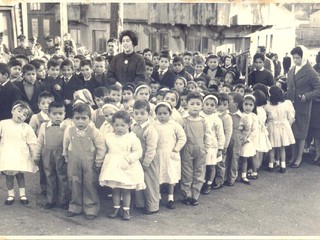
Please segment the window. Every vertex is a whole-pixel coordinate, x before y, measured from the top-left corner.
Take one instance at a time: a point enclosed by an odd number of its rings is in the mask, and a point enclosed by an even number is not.
[[[186,43],[187,50],[192,51],[208,52],[209,44],[209,42],[208,37],[190,36],[188,36],[187,41],[187,45]]]
[[[40,3],[30,3],[30,10],[35,11],[40,11],[41,10],[41,6]]]
[[[39,36],[38,20],[37,18],[32,18],[31,20],[32,32],[32,36]]]
[[[209,43],[208,37],[202,37],[202,47],[201,52],[205,53],[209,52],[208,48],[209,46],[208,42]]]
[[[160,50],[167,49],[169,48],[169,42],[168,33],[160,33]]]
[[[50,19],[44,19],[43,22],[43,32],[44,36],[46,36],[50,35]]]
[[[78,29],[69,29],[69,33],[71,34],[71,37],[74,41],[77,47],[80,43],[80,39],[81,35],[80,34],[80,30]]]
[[[92,43],[93,49],[93,51],[102,52],[100,53],[106,52],[106,41],[107,43],[106,35],[106,31],[104,30],[93,30],[93,40],[92,38],[93,44]]]
[[[158,34],[156,33],[150,33],[149,36],[149,42],[150,50],[151,48],[152,52],[156,52],[158,51],[157,46],[157,42]]]

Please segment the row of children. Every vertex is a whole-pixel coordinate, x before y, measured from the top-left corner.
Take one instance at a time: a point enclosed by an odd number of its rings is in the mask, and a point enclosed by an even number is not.
[[[251,94],[228,93],[207,92],[197,84],[187,90],[176,86],[177,90],[152,86],[150,81],[150,86],[144,83],[136,86],[130,84],[94,88],[92,97],[89,90],[73,91],[72,97],[64,100],[64,105],[54,93],[43,92],[39,95],[37,107],[42,111],[30,119],[30,125],[24,123],[32,111],[28,105],[21,101],[13,103],[11,111],[12,119],[0,121],[1,144],[0,159],[0,170],[6,174],[8,193],[6,204],[11,205],[14,200],[13,180],[16,175],[19,187],[21,204],[29,203],[25,193],[24,172],[36,171],[32,159],[43,169],[47,182],[47,201],[46,208],[52,208],[58,203],[64,208],[68,208],[67,216],[71,217],[84,212],[89,220],[95,218],[99,214],[100,204],[95,183],[99,181],[100,185],[112,187],[114,210],[110,217],[115,217],[119,215],[121,195],[123,200],[123,219],[130,220],[130,190],[137,190],[136,207],[145,207],[145,213],[150,214],[159,211],[159,184],[169,183],[167,208],[174,209],[174,185],[181,180],[181,188],[184,195],[183,204],[198,206],[200,192],[209,195],[211,188],[220,189],[226,180],[226,185],[233,186],[237,178],[239,160],[241,159],[241,181],[250,185],[250,179],[258,179],[257,171],[261,163],[261,153],[271,150],[269,168],[273,168],[275,152],[279,149],[281,160],[281,172],[286,172],[284,147],[295,143],[290,126],[294,119],[294,111],[289,102],[285,101],[282,90],[276,86],[271,87],[268,93],[262,85]],[[8,71],[1,69],[1,84],[8,82]],[[247,162],[251,157],[252,172],[248,175]],[[29,74],[27,70],[23,76],[27,82]],[[98,108],[95,111],[89,107],[95,103]],[[68,72],[63,64],[62,73]],[[63,121],[66,110],[68,120]],[[68,189],[72,191],[68,200]],[[186,85],[191,87],[192,79]],[[80,100],[72,103],[73,98]],[[270,94],[270,103],[266,100]],[[35,75],[34,69],[29,71]],[[71,111],[68,117],[68,107]]]

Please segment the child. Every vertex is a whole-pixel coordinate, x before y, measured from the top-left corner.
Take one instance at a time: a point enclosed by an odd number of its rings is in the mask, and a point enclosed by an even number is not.
[[[157,92],[161,86],[160,83],[154,80],[152,81],[151,81],[149,85],[151,90],[150,95],[150,99],[155,98],[157,93]]]
[[[82,78],[83,78],[82,74],[81,73],[81,61],[85,60],[86,58],[82,55],[79,54],[79,55],[74,56],[73,60],[74,64],[75,73],[77,77]]]
[[[239,124],[239,129],[241,130],[241,134],[240,139],[242,143],[240,153],[241,158],[242,156],[242,165],[241,182],[250,185],[251,183],[247,176],[247,158],[256,156],[256,139],[258,132],[258,119],[257,115],[253,111],[255,110],[256,98],[252,95],[247,95],[244,97],[243,110],[242,115]]]
[[[94,112],[93,108],[95,104],[93,100],[92,96],[89,90],[87,89],[82,89],[74,92],[73,96],[74,100],[73,101],[73,105],[74,105],[79,102],[87,104],[90,108],[90,109],[92,116]]]
[[[152,78],[152,74],[154,69],[152,61],[148,59],[145,59],[146,71],[145,76],[146,74],[145,78],[146,76],[145,81],[145,83],[149,84],[153,81],[156,81]]]
[[[201,77],[205,79],[206,85],[207,87],[210,80],[210,77],[203,72],[204,68],[205,70],[205,65],[204,61],[201,57],[197,57],[195,60],[195,70],[193,76],[195,81],[197,82],[197,78],[198,79]]]
[[[114,82],[109,82],[109,80],[107,80],[106,67],[106,65],[104,57],[100,56],[99,56],[95,58],[93,62],[93,68],[94,76],[97,81],[100,85],[108,88],[109,87],[114,84],[116,83]]]
[[[233,92],[229,94],[230,100],[228,108],[230,115],[232,119],[232,126],[233,126],[231,139],[228,147],[226,159],[225,163],[225,167],[226,171],[225,172],[226,186],[233,186],[238,176],[238,169],[240,153],[241,146],[241,142],[240,138],[241,132],[239,128],[239,125],[242,113],[241,113],[240,109],[242,109],[243,103],[243,97],[238,93]]]
[[[212,136],[210,124],[205,119],[199,115],[203,105],[203,99],[200,93],[192,92],[187,97],[188,110],[189,116],[184,118],[184,130],[187,137],[187,141],[181,152],[182,163],[181,165],[182,169],[181,186],[184,198],[182,201],[183,204],[195,206],[199,204],[198,198],[199,198],[201,188],[203,183],[205,171],[206,157],[207,152],[210,146],[210,137]]]
[[[112,123],[112,118],[115,113],[119,111],[119,109],[115,104],[115,100],[114,102],[112,98],[105,98],[105,102],[106,102],[102,107],[101,109],[103,114],[105,118],[105,120],[101,126],[100,131],[103,137],[105,137],[108,133],[113,132]]]
[[[152,57],[152,61],[154,66],[154,71],[158,71],[159,69],[160,56],[158,52],[154,52]]]
[[[132,132],[136,134],[140,141],[143,149],[142,158],[140,159],[144,172],[144,181],[146,185],[146,189],[142,191],[136,191],[136,207],[141,208],[145,207],[144,214],[153,214],[159,211],[159,173],[160,169],[159,166],[160,164],[159,159],[155,158],[157,146],[158,138],[158,133],[149,119],[150,109],[149,103],[145,100],[138,100],[134,103],[133,110],[133,117],[136,123],[132,127]]]
[[[88,105],[79,103],[73,107],[73,119],[74,125],[66,130],[64,134],[63,145],[63,155],[68,165],[68,174],[71,190],[71,200],[69,204],[69,208],[66,214],[67,217],[73,217],[84,212],[88,220],[92,220],[99,214],[100,208],[100,202],[99,197],[95,183],[97,180],[97,174],[94,170],[94,167],[100,168],[106,151],[103,138],[98,130],[94,126],[89,125],[91,117],[91,112]]]
[[[18,183],[20,196],[20,202],[23,204],[28,204],[28,199],[25,192],[25,181],[23,172],[35,172],[36,168],[32,159],[35,155],[35,151],[37,140],[35,133],[29,125],[25,123],[26,119],[30,116],[32,112],[28,104],[19,100],[13,104],[12,111],[12,119],[4,120],[0,122],[0,171],[6,175],[6,183],[8,191],[8,197],[4,204],[8,205],[12,205],[15,199],[14,186],[14,177],[16,177]]]
[[[38,137],[38,141],[36,154],[35,159],[36,162],[42,161],[47,184],[47,202],[44,208],[46,209],[50,209],[56,206],[57,202],[59,203],[61,208],[66,209],[68,208],[68,187],[67,164],[64,159],[62,155],[63,145],[63,137],[66,126],[62,123],[64,119],[65,115],[65,108],[63,104],[59,102],[50,102],[48,112],[50,121],[41,125]]]
[[[181,108],[180,107],[180,101],[179,94],[174,90],[168,90],[170,91],[166,91],[165,95],[163,100],[171,105],[172,110],[171,111],[171,119],[175,121],[181,125],[183,125],[183,121],[181,116],[177,109]]]
[[[21,75],[22,75],[22,66],[21,62],[13,58],[13,59],[10,60],[8,64],[10,69],[10,76],[9,78],[11,82],[22,81],[23,79]]]
[[[187,116],[188,114],[187,100],[186,102],[187,95],[192,91],[186,90],[185,90],[181,92],[180,97],[180,109],[179,107],[178,111],[180,114],[182,118]]]
[[[187,89],[192,92],[196,92],[197,90],[198,85],[197,84],[195,81],[189,81],[187,84]]]
[[[194,80],[197,84],[197,86],[203,88],[207,88],[208,84],[207,85],[207,81],[204,77],[200,77]]]
[[[34,60],[30,61],[30,65],[31,63],[34,67],[35,66],[37,74],[37,80],[41,82],[44,82],[46,75],[45,65],[43,61],[41,60]]]
[[[223,78],[225,73],[225,69],[221,68],[219,65],[219,56],[217,55],[212,54],[207,57],[206,61],[207,67],[202,71],[210,77],[210,79],[216,78],[221,79]]]
[[[191,52],[187,51],[186,50],[183,54],[183,60],[185,67],[185,71],[189,73],[192,77],[193,76],[195,72],[195,68],[192,65],[193,60],[193,56]]]
[[[210,194],[211,188],[218,189],[222,186],[219,182],[219,185],[212,185],[214,179],[216,175],[216,164],[222,160],[221,156],[223,148],[224,148],[225,138],[223,130],[223,125],[221,120],[215,112],[218,105],[219,101],[218,97],[213,94],[210,94],[204,97],[203,104],[203,111],[199,114],[210,123],[211,128],[210,145],[206,155],[206,181],[201,191],[202,194],[206,195]]]
[[[228,94],[232,92],[233,88],[232,86],[226,83],[224,83],[221,89],[221,92]]]
[[[169,184],[168,189],[168,201],[166,205],[167,208],[171,209],[175,209],[174,196],[174,187],[176,183],[178,183],[181,177],[181,164],[180,151],[186,142],[186,136],[181,126],[174,121],[170,119],[171,112],[172,106],[166,102],[161,102],[157,104],[155,109],[157,117],[157,120],[154,125],[158,133],[159,138],[157,148],[156,156],[154,161],[159,161],[160,167],[159,166],[160,172],[160,184],[166,183]]]
[[[176,75],[169,69],[170,63],[170,58],[169,54],[161,54],[160,57],[159,67],[158,71],[154,71],[152,75],[153,78],[163,86],[170,87],[168,88],[173,88],[174,86],[174,81],[176,77]]]
[[[187,80],[183,77],[177,77],[175,80],[174,85],[174,89],[177,90],[178,93],[181,93],[187,86]]]
[[[183,77],[188,81],[194,80],[193,79],[192,75],[185,71],[184,64],[182,57],[177,56],[173,58],[172,65],[173,66],[172,68],[174,73],[176,77]]]
[[[151,90],[149,86],[144,84],[141,84],[136,87],[134,95],[135,96],[135,100],[144,100],[149,101],[150,97]],[[150,116],[154,119],[156,118],[154,110],[155,109],[155,105],[151,103],[150,104]]]
[[[234,92],[238,93],[242,96],[244,97],[246,88],[245,85],[241,84],[236,84],[234,87]]]
[[[33,65],[29,64],[26,64],[23,68],[22,70],[23,74],[23,81],[15,82],[16,86],[20,89],[21,95],[21,100],[22,100],[29,104],[33,113],[37,113],[39,112],[38,101],[38,96],[39,96],[41,92],[45,91],[46,89],[44,84],[37,81],[36,80],[36,69]]]
[[[109,87],[109,97],[113,98],[115,101],[115,105],[119,108],[123,107],[122,106],[121,102],[122,98],[122,88],[120,86],[116,85],[113,85]]]
[[[95,103],[98,108],[95,110],[92,116],[92,120],[96,127],[97,128],[99,129],[104,122],[105,120],[104,114],[102,112],[102,106],[105,104],[104,99],[108,94],[108,89],[104,87],[99,87],[95,89],[94,88],[93,94]]]
[[[290,109],[284,101],[284,96],[282,90],[276,86],[272,86],[269,91],[270,95],[270,104],[266,105],[265,108],[267,115],[267,126],[269,134],[270,144],[271,142],[272,149],[269,154],[269,163],[268,170],[273,172],[273,166],[275,151],[275,149],[280,149],[280,172],[285,174],[286,168],[286,158],[285,147],[295,143],[295,139],[292,131],[291,126],[294,121],[294,115],[290,114]]]
[[[262,163],[263,155],[263,153],[267,153],[272,148],[270,143],[269,136],[266,126],[266,122],[267,118],[266,112],[264,108],[267,103],[266,97],[264,93],[263,92],[259,90],[255,90],[253,93],[253,97],[254,95],[256,99],[256,105],[258,120],[258,129],[256,145],[257,152],[255,157],[253,158],[252,163],[252,171],[253,172],[248,175],[249,179],[253,179],[254,180],[258,178],[258,174],[257,172]]]
[[[57,79],[60,73],[60,69],[59,69],[60,67],[59,62],[58,62],[55,60],[52,59],[47,62],[47,77],[54,78],[52,79]]]
[[[80,69],[83,80],[84,89],[85,88],[89,90],[92,95],[94,90],[94,89],[100,86],[102,86],[102,84],[99,84],[97,80],[95,78],[92,73],[92,68],[91,61],[85,59],[80,62]]]
[[[108,152],[102,165],[99,181],[101,186],[108,186],[112,188],[112,196],[114,208],[114,212],[108,216],[113,219],[119,215],[121,195],[123,200],[123,220],[130,220],[130,204],[131,200],[130,191],[131,189],[140,190],[145,189],[143,170],[139,160],[142,156],[142,149],[140,141],[133,132],[129,133],[130,121],[131,123],[129,114],[124,111],[119,111],[112,116],[112,124],[114,131],[104,137]]]
[[[122,91],[122,99],[123,101],[133,99],[134,97],[134,90],[135,86],[133,84],[129,83],[128,83],[124,85],[123,84]]]

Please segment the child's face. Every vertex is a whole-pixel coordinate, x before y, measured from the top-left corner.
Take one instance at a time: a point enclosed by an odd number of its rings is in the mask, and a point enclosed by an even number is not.
[[[193,84],[188,84],[187,87],[187,89],[193,92],[195,92],[197,90],[197,86]]]
[[[44,65],[40,65],[39,69],[37,71],[37,77],[40,79],[45,79],[46,75],[46,71]]]
[[[62,70],[61,71],[62,75],[66,78],[70,78],[72,75],[74,71],[72,67],[70,66],[63,66]]]
[[[112,124],[114,131],[116,135],[121,136],[127,133],[128,133],[129,129],[129,124],[128,124],[123,120],[125,119],[117,118]]]
[[[216,69],[217,68],[219,64],[219,60],[216,58],[212,58],[208,60],[207,64],[210,69]]]
[[[0,73],[0,83],[3,83],[7,81],[8,80],[8,76],[9,75],[5,74]]]
[[[234,102],[233,98],[230,98],[229,107],[228,105],[228,110],[232,113],[234,113],[238,111],[238,104]]]
[[[159,60],[160,62],[159,56],[153,56],[152,60],[154,65],[155,66],[159,66]]]
[[[159,93],[156,97],[158,103],[159,102],[163,101],[164,96],[160,94]]]
[[[233,79],[233,74],[229,72],[227,73],[226,74],[224,80],[224,82],[229,84],[233,84],[234,78]]]
[[[122,96],[123,100],[129,99],[127,100],[133,99],[133,92],[129,90],[124,90]]]
[[[162,57],[159,62],[159,66],[161,70],[164,70],[168,68],[170,63],[169,60],[169,59]]]
[[[102,62],[98,61],[95,61],[93,67],[93,71],[97,74],[101,74],[105,72],[105,61],[100,61]]]
[[[111,124],[112,122],[112,117],[116,111],[115,110],[115,109],[109,107],[105,107],[102,111],[104,115],[106,120]]]
[[[220,103],[218,107],[218,109],[220,112],[224,112],[228,110],[229,106],[229,101],[225,100],[221,101],[220,102]]]
[[[111,90],[109,96],[115,99],[116,103],[122,102],[121,101],[121,96],[122,98],[121,93],[121,91]]]
[[[192,64],[192,57],[187,55],[185,56],[183,56],[184,65],[187,66],[191,66]]]
[[[73,119],[74,125],[80,130],[85,130],[88,126],[90,122],[90,118],[86,112],[81,113],[77,112],[74,112]]]
[[[169,107],[161,106],[159,107],[158,107],[156,115],[158,120],[159,120],[160,123],[167,123],[169,121],[171,114],[168,108]]]
[[[180,92],[182,92],[184,90],[185,86],[184,82],[183,80],[178,78],[178,80],[177,78],[174,84],[174,88]]]
[[[236,87],[235,92],[238,93],[243,96],[245,95],[245,89],[241,88],[237,88]]]
[[[254,63],[255,63],[255,66],[257,70],[261,70],[262,69],[264,65],[264,61],[262,59],[258,58],[257,58]]]
[[[145,108],[141,109],[133,109],[133,117],[135,121],[139,124],[142,124],[146,122],[149,118],[149,114]]]
[[[225,65],[227,66],[231,65],[231,58],[226,58],[225,61]]]
[[[39,109],[46,114],[48,114],[48,110],[49,104],[53,101],[55,100],[52,98],[42,98],[38,104]]]
[[[188,110],[189,114],[195,116],[199,115],[199,114],[202,109],[203,104],[201,100],[199,99],[189,99],[188,104],[187,102]]]
[[[147,51],[149,52],[146,52],[143,54],[144,58],[149,59],[151,62],[152,58],[152,54],[151,51]]]
[[[223,86],[221,90],[223,92],[228,94],[232,91],[231,90],[229,87],[225,86]]]
[[[202,64],[196,64],[195,67],[195,72],[198,74],[202,73],[204,69],[204,65]]]
[[[48,75],[49,77],[53,77],[54,79],[58,77],[60,73],[59,66],[55,67],[51,66],[48,70]]]
[[[60,123],[64,120],[65,116],[65,110],[62,106],[61,108],[51,108],[51,109],[48,115],[50,119],[53,124],[62,124]]]
[[[89,79],[91,78],[92,70],[89,65],[86,65],[81,67],[81,72],[85,79]]]
[[[133,114],[133,106],[135,101],[133,100],[135,99],[130,99],[132,100],[127,101],[129,102],[123,103],[124,110],[129,113],[132,118]]]
[[[150,78],[153,72],[153,67],[149,66],[144,67],[146,68],[146,77],[149,78]]]
[[[103,102],[104,97],[94,97],[94,100],[98,108],[102,108],[103,104],[104,106],[104,100]]]
[[[145,88],[141,88],[136,95],[136,100],[144,100],[149,101],[150,95],[149,89]]]
[[[254,101],[250,99],[245,99],[244,103],[243,104],[243,108],[244,112],[249,113],[253,111],[254,107]]]
[[[173,70],[175,73],[179,73],[183,70],[184,66],[181,62],[174,62],[173,65]]]
[[[203,112],[208,115],[209,115],[213,114],[216,110],[217,103],[216,102],[214,99],[208,98],[210,99],[207,99],[204,103],[203,108]]]
[[[160,84],[150,84],[151,91],[151,95],[155,96],[157,92],[160,87]]]
[[[35,70],[33,71],[27,71],[24,75],[24,77],[25,81],[31,84],[34,84],[36,80],[37,74],[36,76],[36,72]]]
[[[172,108],[175,108],[177,104],[177,102],[176,95],[173,93],[167,93],[164,97],[164,101],[169,103],[170,104]]]
[[[27,119],[29,112],[29,110],[25,108],[23,108],[19,106],[14,109],[13,109],[11,113],[12,113],[12,120],[17,123],[21,123],[25,121]]]
[[[80,70],[80,64],[81,60],[78,58],[74,58],[73,60],[74,64],[74,69],[76,70]]]
[[[10,77],[13,78],[17,78],[21,76],[21,72],[22,70],[21,66],[14,66],[10,68]]]
[[[200,80],[201,81],[197,81],[197,85],[201,87],[201,86],[206,87],[206,86],[205,82]]]
[[[187,109],[188,108],[186,98],[187,100],[187,96],[186,95],[184,96],[180,96],[180,100],[181,100],[180,106],[185,109]]]

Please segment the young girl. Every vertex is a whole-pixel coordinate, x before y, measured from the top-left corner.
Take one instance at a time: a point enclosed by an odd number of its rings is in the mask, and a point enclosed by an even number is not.
[[[256,147],[255,145],[256,141],[256,137],[258,133],[258,119],[257,115],[253,112],[255,109],[255,104],[256,98],[252,95],[245,95],[244,97],[243,110],[242,115],[240,119],[239,126],[239,130],[241,130],[241,134],[240,138],[242,142],[240,153],[240,157],[242,158],[242,166],[241,181],[246,184],[250,185],[251,184],[247,176],[247,158],[256,156]]]
[[[189,81],[187,84],[187,89],[191,91],[191,92],[195,92],[196,91],[198,86],[196,82],[194,81]]]
[[[186,88],[187,84],[187,80],[183,77],[180,77],[176,78],[176,79],[174,83],[174,88],[180,93]]]
[[[286,171],[286,158],[285,147],[295,143],[295,139],[290,125],[294,122],[294,115],[290,114],[290,109],[284,99],[283,91],[276,86],[272,86],[269,91],[270,97],[270,104],[265,106],[265,109],[267,113],[267,125],[269,133],[270,142],[271,142],[272,149],[269,154],[269,163],[268,170],[272,172],[274,167],[273,165],[275,152],[275,148],[280,150],[280,172],[283,173]]]
[[[123,200],[123,220],[130,220],[130,211],[129,213],[131,199],[130,192],[131,189],[140,190],[145,189],[144,176],[143,170],[139,160],[142,156],[142,149],[140,141],[133,132],[129,132],[130,120],[130,115],[124,111],[119,111],[112,116],[112,125],[114,132],[107,134],[104,138],[108,151],[106,155],[101,169],[101,173],[99,177],[100,185],[103,186],[108,186],[112,188],[112,196],[114,208],[114,212],[108,216],[113,219],[119,215],[120,203],[121,195]]]
[[[136,87],[134,95],[135,96],[135,100],[145,100],[149,102],[151,90],[149,86],[150,85],[142,84]],[[150,116],[154,119],[156,118],[154,110],[155,109],[155,105],[151,103],[150,104]]]
[[[199,115],[207,119],[211,126],[211,143],[207,153],[206,164],[206,182],[203,186],[201,193],[205,195],[210,193],[212,187],[218,189],[224,185],[220,184],[218,186],[212,186],[213,181],[216,175],[216,164],[222,160],[221,155],[222,157],[222,151],[224,148],[225,141],[225,137],[223,129],[223,125],[222,121],[219,117],[215,112],[219,102],[218,97],[212,94],[209,94],[204,98],[203,103],[203,110]]]
[[[102,109],[101,109],[105,102],[104,103],[104,98],[106,97],[108,93],[108,89],[104,87],[97,87],[99,88],[95,88],[93,92],[94,100],[97,107],[97,108],[92,116],[92,122],[95,124],[96,128],[100,129],[101,125],[104,123],[105,119],[103,112],[102,114]]]
[[[155,159],[159,159],[160,163],[160,184],[167,183],[169,184],[168,191],[168,197],[167,208],[171,209],[175,209],[174,198],[174,187],[176,183],[178,183],[181,177],[181,161],[179,153],[186,141],[186,136],[184,131],[181,126],[170,118],[172,112],[172,108],[170,104],[166,102],[161,102],[156,105],[155,111],[157,116],[157,120],[154,125],[158,133],[158,140],[157,151]]]
[[[119,111],[119,110],[112,98],[106,97],[105,100],[106,103],[101,107],[102,112],[105,118],[105,120],[103,124],[101,125],[100,130],[101,133],[104,138],[108,133],[113,132],[112,122],[112,118],[115,113]]]
[[[252,172],[248,176],[249,179],[253,179],[254,180],[258,178],[258,176],[257,169],[261,166],[263,157],[263,153],[267,153],[272,148],[269,139],[269,134],[266,127],[266,118],[267,120],[266,112],[264,108],[264,107],[267,103],[267,100],[265,94],[261,91],[256,89],[253,93],[256,99],[256,107],[258,119],[258,126],[257,139],[256,146],[257,152],[255,157],[253,158],[252,163]]]
[[[180,106],[178,110],[178,111],[180,114],[182,118],[187,116],[188,114],[188,110],[187,103],[186,98],[187,100],[187,95],[192,91],[187,90],[183,90],[185,91],[181,92],[180,97]]]
[[[37,168],[32,160],[35,155],[37,139],[32,127],[25,123],[24,123],[27,118],[31,116],[32,112],[28,104],[22,101],[17,101],[13,103],[12,112],[12,119],[4,120],[0,122],[0,171],[6,175],[6,183],[8,190],[8,197],[4,204],[10,205],[15,201],[14,184],[14,177],[16,177],[18,183],[20,196],[20,202],[23,204],[28,204],[28,200],[25,191],[25,181],[23,172],[35,172]]]
[[[177,109],[179,109],[180,105],[180,101],[179,94],[174,90],[170,90],[166,92],[164,96],[164,101],[169,103],[171,106],[172,110],[171,119],[172,119],[181,125],[183,124],[183,121],[181,116]]]

